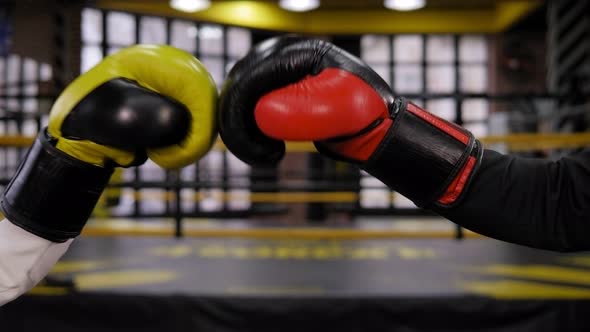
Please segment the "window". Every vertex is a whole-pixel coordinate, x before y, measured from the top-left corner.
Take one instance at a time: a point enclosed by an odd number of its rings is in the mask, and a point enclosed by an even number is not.
[[[13,54],[2,54],[0,58],[0,118],[0,136],[35,136],[46,121],[50,100],[44,97],[40,97],[40,86],[53,78],[51,68],[48,64],[38,62],[32,59]],[[4,180],[9,179],[14,175],[20,161],[27,149],[14,147],[3,147],[0,151],[0,179]],[[4,189],[3,182],[0,186],[0,194]]]

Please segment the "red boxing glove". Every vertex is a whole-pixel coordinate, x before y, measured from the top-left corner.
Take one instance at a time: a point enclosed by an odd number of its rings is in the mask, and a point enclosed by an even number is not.
[[[427,207],[432,204],[450,206],[456,203],[474,175],[483,150],[480,143],[465,129],[439,118],[400,98],[395,98],[389,86],[361,60],[325,41],[305,39],[290,36],[272,39],[261,44],[235,65],[229,75],[221,95],[220,120],[220,134],[226,145],[237,157],[250,164],[262,164],[278,162],[284,156],[284,140],[313,141],[320,153],[336,159],[355,163],[390,187],[411,199],[419,206]]]
[[[329,149],[345,158],[357,161],[366,161],[373,153],[392,124],[388,109],[381,96],[368,84],[350,72],[336,68],[327,68],[317,75],[307,77],[300,81],[273,91],[260,98],[254,111],[256,122],[261,131],[268,136],[280,140],[307,141],[318,141],[333,140],[329,143],[325,142]]]

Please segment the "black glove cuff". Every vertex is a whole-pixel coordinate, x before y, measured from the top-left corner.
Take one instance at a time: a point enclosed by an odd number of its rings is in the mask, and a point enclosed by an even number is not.
[[[410,199],[419,207],[426,207],[432,204],[440,204],[447,207],[457,204],[468,186],[480,162],[483,149],[481,143],[477,141],[471,132],[457,125],[437,117],[421,109],[413,104],[397,100],[398,111],[394,118],[394,122],[380,145],[372,156],[362,168],[391,188]],[[459,183],[452,199],[442,203],[438,202],[450,187],[455,187]]]
[[[66,154],[53,146],[46,132],[40,133],[5,190],[0,201],[0,205],[6,217],[14,224],[38,236],[54,242],[64,242],[79,235],[92,212],[113,171],[113,168],[105,168],[85,163]]]

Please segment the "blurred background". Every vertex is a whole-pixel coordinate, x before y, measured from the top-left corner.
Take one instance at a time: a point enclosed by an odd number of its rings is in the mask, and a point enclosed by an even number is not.
[[[435,315],[431,324],[455,330],[491,330],[581,331],[589,328],[581,313],[590,313],[585,299],[590,297],[590,256],[559,255],[508,245],[480,237],[422,209],[356,167],[322,158],[310,144],[289,143],[287,156],[277,167],[253,168],[236,159],[219,141],[203,160],[179,171],[164,171],[149,161],[143,166],[116,171],[78,245],[37,294],[77,290],[139,293],[297,297],[304,295],[355,295],[435,297],[427,312],[446,312],[449,319]],[[0,1],[0,193],[8,183],[37,132],[46,125],[51,104],[68,83],[108,55],[127,46],[141,43],[173,45],[193,54],[207,67],[219,88],[232,65],[260,41],[289,32],[326,39],[361,58],[389,83],[396,95],[406,97],[435,114],[470,129],[488,148],[521,156],[556,159],[590,145],[590,2],[585,0],[384,0],[292,0],[270,1],[192,0],[38,0]],[[530,306],[505,307],[514,324],[464,322],[452,305],[446,307],[435,299],[447,296],[482,296],[486,299],[536,300],[558,318],[566,315],[569,319],[535,324]],[[38,299],[34,294],[25,302],[0,312],[0,321],[11,322]],[[345,313],[372,316],[375,302],[367,301]],[[502,320],[505,306],[470,313]],[[124,275],[106,273],[137,263],[143,268]],[[464,275],[466,261],[480,267],[478,277]],[[364,330],[384,330],[397,325],[363,323]],[[185,276],[190,271],[219,271],[194,280]],[[331,326],[322,306],[312,317]],[[572,299],[581,306],[564,313],[563,301]],[[416,319],[412,331],[437,329]],[[171,275],[160,268],[176,259],[180,267],[169,266]],[[257,321],[246,327],[265,330],[266,325]],[[240,330],[238,325],[225,329],[209,326],[207,330]],[[134,252],[138,261],[121,259]],[[300,312],[287,305],[285,313]],[[237,312],[251,318],[249,311]],[[302,265],[281,265],[295,261]],[[292,326],[307,326],[302,321]],[[366,260],[378,265],[364,265]]]

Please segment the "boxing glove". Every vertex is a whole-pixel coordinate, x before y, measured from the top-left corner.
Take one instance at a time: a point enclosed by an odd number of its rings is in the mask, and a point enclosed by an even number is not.
[[[301,141],[313,141],[319,152],[333,158],[355,163],[391,188],[409,198],[418,206],[428,207],[434,204],[447,207],[457,204],[475,174],[482,155],[482,145],[468,130],[433,115],[403,98],[395,98],[391,89],[372,69],[356,57],[326,41],[292,36],[282,36],[265,41],[255,47],[231,69],[220,96],[220,136],[229,150],[247,164],[274,164],[281,160],[285,151],[284,140]]]
[[[216,136],[217,89],[210,75],[198,60],[188,53],[169,46],[137,45],[127,48],[107,57],[93,68],[73,81],[56,100],[50,112],[48,126],[38,136],[1,197],[0,206],[9,221],[31,233],[53,242],[63,242],[79,235],[116,166],[126,167],[140,165],[148,158],[165,169],[179,168],[196,161],[208,151]]]

